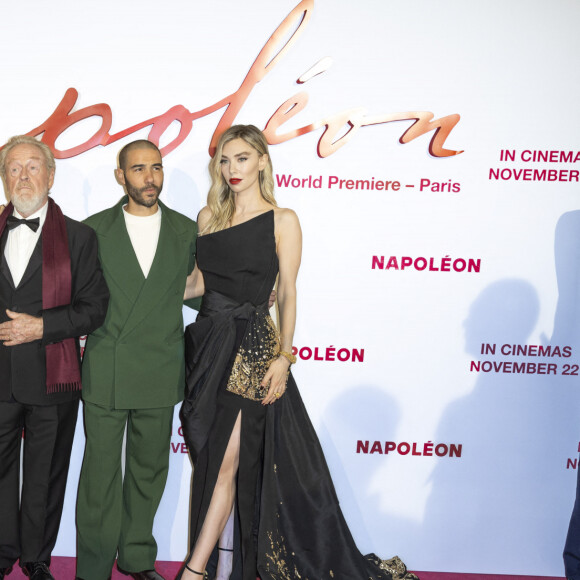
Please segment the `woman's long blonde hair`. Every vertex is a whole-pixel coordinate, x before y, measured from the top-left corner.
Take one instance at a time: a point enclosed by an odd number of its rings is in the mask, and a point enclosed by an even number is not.
[[[217,145],[215,154],[209,164],[209,171],[212,183],[208,195],[207,205],[211,211],[211,218],[201,234],[211,233],[225,229],[233,216],[235,209],[234,198],[228,184],[222,175],[221,162],[223,147],[232,140],[240,138],[257,151],[259,156],[268,155],[266,166],[259,172],[259,183],[261,195],[265,201],[277,207],[274,195],[274,187],[273,170],[268,148],[268,144],[262,132],[253,125],[234,125],[225,131],[221,136]]]

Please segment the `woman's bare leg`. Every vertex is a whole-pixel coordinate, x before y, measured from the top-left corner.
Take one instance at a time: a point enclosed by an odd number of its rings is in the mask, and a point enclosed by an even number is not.
[[[216,576],[216,580],[229,580],[232,571],[233,561],[234,526],[234,516],[235,502],[229,517],[229,518],[223,531],[219,538],[218,549],[219,555]]]
[[[240,435],[241,427],[241,410],[237,418],[230,437],[218,476],[207,513],[191,557],[187,564],[191,569],[200,572],[204,572],[210,556],[232,513],[236,490],[236,479],[239,463]],[[193,573],[186,568],[182,576],[183,580],[200,580],[201,576]]]

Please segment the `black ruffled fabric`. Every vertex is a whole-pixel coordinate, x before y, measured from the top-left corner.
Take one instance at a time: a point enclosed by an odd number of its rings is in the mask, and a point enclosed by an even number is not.
[[[185,438],[194,465],[201,450],[207,441],[208,435],[214,419],[218,392],[232,355],[236,339],[236,321],[246,321],[246,328],[250,335],[254,334],[251,329],[257,311],[267,312],[267,303],[258,307],[249,302],[240,305],[223,294],[210,290],[204,296],[201,310],[195,323],[188,325],[185,331],[186,369],[186,395],[180,413]]]

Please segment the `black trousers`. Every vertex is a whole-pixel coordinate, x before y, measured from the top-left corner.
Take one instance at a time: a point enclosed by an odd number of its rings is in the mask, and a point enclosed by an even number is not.
[[[78,411],[78,399],[73,401],[49,406],[26,405],[15,402],[0,402],[0,567],[9,567],[19,559],[21,563],[39,561],[50,562],[51,553],[56,542],[61,518],[70,458]],[[20,468],[21,444],[24,448],[23,463],[22,492],[20,497]]]

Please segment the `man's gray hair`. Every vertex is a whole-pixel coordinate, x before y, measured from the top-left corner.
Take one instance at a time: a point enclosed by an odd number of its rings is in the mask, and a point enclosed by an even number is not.
[[[7,156],[12,149],[18,145],[25,144],[36,146],[42,153],[45,160],[46,166],[49,172],[55,169],[56,166],[54,156],[50,148],[46,144],[31,136],[25,135],[18,135],[10,138],[0,151],[0,177],[5,181],[6,171],[5,164]]]

